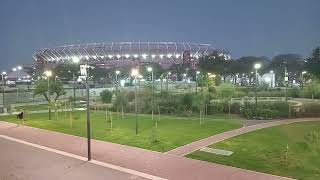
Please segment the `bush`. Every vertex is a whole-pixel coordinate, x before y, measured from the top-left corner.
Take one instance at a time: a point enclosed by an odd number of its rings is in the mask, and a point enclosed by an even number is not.
[[[208,104],[207,108],[208,112],[207,111],[208,115],[210,115],[218,113],[229,113],[229,109],[227,101],[221,101],[217,102],[213,102],[209,104]],[[230,112],[233,114],[240,114],[240,103],[238,102],[231,102],[230,105]]]
[[[112,92],[108,90],[105,90],[101,92],[100,95],[101,99],[103,103],[111,103],[113,94]]]
[[[255,107],[255,104],[251,102],[246,101],[241,107],[241,114],[245,117],[249,119],[254,119],[252,118],[260,119],[264,119],[283,118],[287,118],[289,114],[289,104],[285,102],[280,101],[274,102],[258,102],[257,107]]]

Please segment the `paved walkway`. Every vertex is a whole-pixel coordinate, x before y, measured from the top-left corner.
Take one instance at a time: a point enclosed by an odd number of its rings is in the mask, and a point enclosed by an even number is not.
[[[242,134],[261,129],[284,124],[288,124],[297,122],[316,121],[320,121],[320,118],[300,118],[298,119],[290,119],[274,121],[263,123],[253,125],[244,127],[237,129],[225,132],[194,142],[177,148],[167,152],[167,154],[169,154],[179,156],[184,156],[193,152],[203,147],[209,146],[210,145]]]
[[[0,160],[0,179],[3,180],[63,180],[67,179],[80,180],[86,180],[90,179],[99,180],[111,179],[122,180],[132,179],[139,180],[146,180],[146,178],[102,166],[74,158],[65,156],[52,152],[33,147],[19,142],[16,142],[11,139],[6,139],[0,136],[0,145],[1,149]]]
[[[156,152],[128,146],[93,140],[92,143],[92,158],[99,161],[140,172],[166,179],[181,180],[204,180],[208,179],[231,180],[260,180],[283,179],[290,179],[286,178],[247,170],[196,160],[186,158],[168,154]],[[86,148],[87,146],[86,139],[70,135],[44,130],[28,127],[18,127],[14,124],[0,121],[0,135],[2,135],[18,139],[50,148],[80,156],[85,157],[87,153]]]

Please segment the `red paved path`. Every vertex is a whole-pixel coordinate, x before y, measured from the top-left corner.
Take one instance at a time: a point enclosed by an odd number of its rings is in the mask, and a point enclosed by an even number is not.
[[[184,156],[193,152],[199,149],[224,140],[246,133],[260,129],[276,126],[284,124],[288,124],[298,122],[315,121],[319,121],[320,119],[318,118],[300,118],[298,119],[290,119],[274,121],[258,124],[253,125],[229,131],[200,140],[183,146],[177,148],[167,152],[167,154],[169,154],[179,156]]]
[[[229,180],[260,180],[283,179],[289,179],[283,177],[275,176],[266,174],[227,166],[190,159],[173,155],[165,154],[122,145],[94,140],[92,142],[92,159],[112,164],[126,168],[153,175],[168,179],[181,180],[204,180],[208,179]],[[28,127],[18,127],[14,124],[0,121],[0,134],[19,139],[51,148],[70,153],[81,156],[86,156],[86,139],[65,134],[54,132]]]

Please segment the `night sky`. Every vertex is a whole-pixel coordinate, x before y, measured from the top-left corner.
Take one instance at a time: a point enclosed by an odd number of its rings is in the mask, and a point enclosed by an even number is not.
[[[21,0],[0,0],[0,70],[20,64],[29,64],[33,62],[32,55],[37,49],[75,43],[133,41],[166,41],[212,43],[218,48],[229,50],[234,58],[247,55],[266,56],[270,57],[280,53],[298,53],[307,57],[313,48],[320,45],[320,0],[266,0],[262,1],[248,0],[223,0],[217,1],[209,0],[113,0]]]

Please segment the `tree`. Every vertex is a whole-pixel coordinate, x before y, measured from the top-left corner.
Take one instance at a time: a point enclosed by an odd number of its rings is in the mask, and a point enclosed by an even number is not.
[[[302,56],[298,54],[280,54],[273,57],[270,63],[266,69],[268,71],[272,70],[277,76],[275,77],[277,77],[276,81],[279,82],[284,82],[285,72],[285,67],[287,67],[287,70],[289,74],[289,79],[291,79],[294,74],[299,74],[303,71],[303,67],[304,61]]]
[[[108,90],[105,90],[101,92],[100,95],[101,99],[103,103],[111,103],[113,94],[112,92]]]
[[[128,104],[129,100],[124,91],[121,91],[117,93],[116,98],[113,103],[113,106],[117,108],[117,111],[120,107],[121,109],[122,119],[124,119],[124,108],[126,108]]]
[[[57,65],[57,66],[54,71],[55,71],[56,76],[58,76],[61,80],[65,80],[68,81],[73,80],[73,74],[75,74],[75,76],[79,75],[79,73],[80,65],[76,64],[61,64]]]
[[[314,49],[312,53],[311,57],[307,58],[306,66],[306,70],[314,76],[314,77],[319,78],[320,78],[320,47],[318,47]]]
[[[66,93],[64,90],[62,83],[53,81],[52,83],[52,80],[49,86],[50,90],[50,98],[49,100],[48,91],[48,81],[46,80],[40,80],[36,82],[36,85],[34,91],[34,96],[41,95],[43,95],[48,102],[49,106],[54,105],[52,104],[57,104],[56,102],[59,98],[60,97],[66,94]],[[49,113],[49,118],[51,116]],[[51,113],[50,111],[48,112]]]
[[[224,83],[218,87],[217,90],[217,96],[222,98],[226,100],[228,105],[228,109],[229,115],[230,117],[231,112],[230,108],[230,104],[231,98],[235,95],[236,91],[236,89],[235,85],[234,85],[230,83]]]
[[[205,112],[205,108],[207,104],[206,99],[207,101],[207,97],[204,91],[202,89],[201,92],[195,95],[197,96],[194,96],[192,106],[198,110],[199,112],[199,119],[200,125],[204,123],[204,117],[203,119]]]

